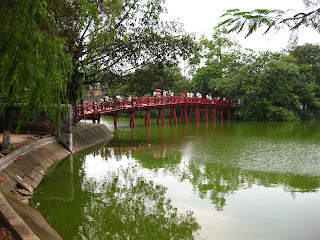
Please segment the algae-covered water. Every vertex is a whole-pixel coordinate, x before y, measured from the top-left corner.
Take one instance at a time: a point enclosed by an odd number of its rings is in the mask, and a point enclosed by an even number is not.
[[[39,210],[64,239],[216,239],[220,240],[241,239],[320,239],[319,217],[320,213],[320,124],[316,122],[285,122],[281,123],[259,122],[207,122],[159,126],[153,123],[151,127],[146,127],[139,120],[135,129],[129,128],[128,119],[120,119],[114,139],[110,141],[65,159],[47,174],[40,186],[36,190],[37,194],[32,201],[32,205]],[[112,129],[112,119],[104,118],[102,122]]]

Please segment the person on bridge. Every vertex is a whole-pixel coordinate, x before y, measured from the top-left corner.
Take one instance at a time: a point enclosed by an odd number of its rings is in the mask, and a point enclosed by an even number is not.
[[[109,100],[109,98],[106,93],[103,99],[105,101],[103,102],[108,102]]]
[[[196,97],[199,99],[203,98],[202,97],[201,93],[199,91],[196,93]]]
[[[212,101],[212,96],[209,92],[206,96],[207,99],[211,101]]]
[[[167,91],[165,90],[163,90],[163,97],[166,97],[167,95]]]
[[[118,94],[116,94],[116,97],[115,97],[117,101],[119,101],[123,98]]]

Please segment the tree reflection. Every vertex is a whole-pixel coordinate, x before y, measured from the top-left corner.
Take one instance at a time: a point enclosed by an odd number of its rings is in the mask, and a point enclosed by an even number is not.
[[[282,187],[286,192],[290,192],[294,196],[295,192],[317,192],[320,187],[320,179],[318,176],[300,175],[289,173],[281,173],[257,171],[244,170],[238,167],[230,166],[219,163],[215,163],[209,162],[203,163],[192,161],[187,168],[181,168],[185,170],[181,175],[181,181],[188,180],[198,191],[200,198],[210,198],[218,211],[222,211],[227,202],[227,197],[239,190],[245,188],[250,188],[253,184],[266,187]]]
[[[208,127],[206,123],[202,130],[200,125],[193,127],[187,126],[181,127],[180,131],[172,131],[170,136],[160,141],[155,141],[150,145],[142,141],[139,142],[139,146],[133,147],[127,141],[125,145],[121,144],[114,148],[114,154],[120,154],[134,157],[144,168],[156,170],[161,168],[171,172],[174,176],[179,176],[180,181],[189,181],[201,198],[210,198],[217,210],[221,211],[227,203],[227,197],[239,190],[245,188],[249,188],[253,185],[257,185],[267,187],[281,187],[287,192],[291,192],[293,196],[297,192],[316,192],[320,187],[320,180],[319,176],[289,172],[285,169],[281,172],[273,168],[247,169],[238,165],[239,154],[242,152],[254,151],[250,145],[252,141],[228,141],[228,145],[220,141],[215,141],[218,135],[223,134],[224,137],[228,135],[239,136],[250,139],[260,135],[265,135],[272,139],[286,141],[285,136],[292,136],[289,142],[293,141],[298,138],[301,142],[301,137],[308,125],[302,125],[295,123],[289,123],[285,125],[280,124],[276,125],[272,124],[270,126],[260,123],[240,124],[234,125],[219,125],[219,129],[213,124],[213,129]],[[211,157],[200,155],[203,149],[202,145],[207,142],[214,142],[214,144],[207,146],[214,148],[215,154]],[[191,158],[186,162],[182,161],[183,155],[180,147],[188,144],[192,141],[193,150],[187,154]],[[199,135],[203,139],[200,141],[194,141],[190,140],[195,138]],[[292,168],[299,169],[299,164],[292,166],[295,162],[290,162]],[[214,130],[214,135],[207,132]],[[302,138],[308,140],[307,134]],[[254,125],[254,132],[251,125]],[[260,164],[260,162],[255,162],[255,164]],[[174,142],[172,139],[178,139]],[[296,134],[300,131],[300,135]],[[188,134],[190,139],[187,138]]]
[[[110,180],[104,183],[98,191],[95,190],[94,196],[89,196],[90,200],[86,203],[85,210],[85,215],[94,221],[86,221],[82,226],[82,234],[89,239],[193,239],[193,233],[199,229],[200,227],[190,211],[185,214],[179,214],[177,209],[172,206],[170,201],[163,196],[167,190],[163,187],[147,181],[142,177],[135,179],[126,171],[120,179],[119,176],[112,176]],[[84,189],[86,194],[87,190],[97,189],[97,186],[92,186],[92,181],[86,181]],[[100,230],[105,228],[105,231]]]
[[[73,201],[53,200],[56,196],[49,197],[52,192],[48,192],[44,186],[39,191],[45,191],[45,197],[38,196],[34,201],[39,202],[34,205],[48,217],[50,223],[61,231],[62,236],[67,239],[73,238],[76,239],[193,239],[200,227],[193,216],[192,212],[181,213],[172,205],[170,199],[165,198],[166,188],[151,181],[147,181],[144,177],[137,174],[137,166],[131,166],[127,168],[120,168],[107,174],[101,179],[86,175],[81,169],[80,164],[84,159],[80,161],[75,161],[75,186],[76,197]],[[51,179],[55,177],[53,172]],[[68,184],[67,180],[64,184]]]

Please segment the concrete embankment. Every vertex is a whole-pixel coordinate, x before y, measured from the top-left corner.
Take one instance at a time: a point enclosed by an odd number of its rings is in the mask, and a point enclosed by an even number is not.
[[[0,186],[0,219],[16,237],[18,239],[61,239],[58,233],[49,225],[38,211],[26,204],[33,194],[33,190],[39,185],[45,174],[52,165],[56,164],[66,157],[71,154],[69,151],[56,141],[54,137],[46,137],[36,142],[20,148],[12,153],[0,159],[0,180],[2,179]],[[113,135],[104,125],[96,124],[88,124],[80,123],[73,127],[73,152],[77,152],[81,150],[95,145],[102,142],[110,139]]]

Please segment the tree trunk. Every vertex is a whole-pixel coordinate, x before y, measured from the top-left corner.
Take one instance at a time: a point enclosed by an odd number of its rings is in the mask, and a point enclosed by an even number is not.
[[[80,87],[80,81],[81,75],[77,69],[74,69],[74,72],[72,76],[71,80],[68,84],[68,93],[69,103],[73,104],[72,105],[72,108],[74,112],[74,117],[73,121],[76,122],[78,122],[78,116],[77,105],[78,95],[78,91]]]
[[[73,102],[72,103],[72,108],[74,112],[74,117],[73,121],[74,123],[78,123],[79,122],[78,117],[77,102],[75,101]]]
[[[3,149],[9,149],[9,148],[11,145],[11,138],[12,124],[13,118],[12,120],[13,107],[9,107],[5,108],[5,123],[3,135],[2,146]]]
[[[6,130],[4,130],[3,135],[2,144],[2,148],[5,149],[9,149],[9,148],[11,144],[11,132]]]

